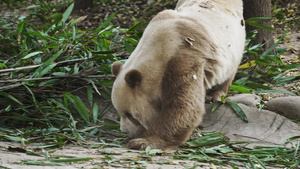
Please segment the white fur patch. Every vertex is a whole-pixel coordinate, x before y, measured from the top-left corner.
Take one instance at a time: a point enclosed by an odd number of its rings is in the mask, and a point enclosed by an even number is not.
[[[194,73],[193,77],[196,81],[197,79],[197,77]]]

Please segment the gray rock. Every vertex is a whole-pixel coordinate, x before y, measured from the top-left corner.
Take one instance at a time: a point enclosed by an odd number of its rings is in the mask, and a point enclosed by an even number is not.
[[[256,98],[257,98],[256,95],[252,94],[235,94],[237,95],[229,96],[228,99],[232,102],[240,103],[250,106],[256,106],[257,102],[258,102]]]
[[[244,122],[233,110],[230,106],[225,104],[221,105],[212,113],[211,110],[214,104],[209,104],[211,105],[206,105],[206,113],[203,120],[201,126],[205,130],[212,130],[218,132],[225,133],[229,140],[235,142],[251,142],[247,147],[262,146],[279,146],[287,139],[296,136],[300,136],[300,126],[285,117],[273,112],[267,110],[263,110],[259,111],[256,107],[252,107],[242,104],[238,104],[245,113],[248,119],[248,123]]]
[[[269,109],[290,119],[295,120],[300,120],[300,97],[298,96],[291,96],[289,97],[281,97],[270,100],[266,105],[268,108]]]

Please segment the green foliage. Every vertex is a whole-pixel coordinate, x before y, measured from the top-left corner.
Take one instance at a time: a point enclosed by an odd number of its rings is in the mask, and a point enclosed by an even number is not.
[[[282,42],[286,34],[285,32],[273,46],[269,49],[259,54],[261,47],[265,44],[257,44],[253,46],[250,46],[250,41],[254,39],[258,31],[252,31],[247,34],[246,46],[245,49],[243,63],[239,66],[239,70],[237,74],[237,79],[231,87],[231,91],[238,93],[248,93],[257,92],[261,90],[272,92],[278,92],[296,95],[290,92],[278,90],[272,90],[272,87],[278,85],[283,85],[291,82],[294,80],[299,80],[299,74],[293,74],[289,75],[289,71],[296,68],[300,68],[300,64],[286,64],[282,61],[280,57],[287,50],[285,49],[277,48],[280,42]],[[259,28],[264,28],[257,24],[253,24],[253,22],[262,21],[271,18],[251,18],[246,22],[253,26],[257,26]],[[254,57],[249,57],[248,54],[256,55]],[[275,51],[275,53],[271,55],[271,51]],[[271,28],[265,28],[269,30]]]
[[[239,106],[236,102],[230,102],[229,99],[225,99],[224,95],[221,100],[221,101],[215,103],[212,109],[212,112],[216,110],[221,104],[225,104],[229,105],[240,118],[246,123],[248,123],[248,119],[244,112]]]
[[[183,149],[178,150],[174,158],[183,160],[185,159],[197,161],[202,162],[208,162],[213,163],[216,165],[223,165],[225,164],[230,165],[234,168],[243,166],[247,168],[267,168],[268,166],[272,166],[275,168],[283,168],[281,167],[296,168],[299,164],[299,143],[294,147],[289,148],[287,147],[259,147],[251,148],[247,147],[247,143],[229,143],[224,134],[211,132],[212,131],[201,131],[202,137],[196,137],[192,140],[187,142]],[[294,139],[292,138],[283,143],[285,143],[290,141]],[[199,135],[198,131],[193,135]]]
[[[36,135],[41,135],[46,136],[55,137],[64,133],[61,137],[64,140],[74,139],[83,140],[87,137],[98,136],[104,133],[102,129],[106,127],[114,128],[116,124],[103,119],[104,114],[112,107],[110,100],[110,92],[112,84],[110,73],[110,64],[118,58],[115,55],[114,46],[124,42],[118,35],[122,31],[109,23],[115,14],[109,17],[94,30],[84,29],[80,29],[77,25],[85,19],[85,17],[74,18],[70,17],[74,7],[73,3],[62,13],[53,12],[53,8],[42,0],[37,0],[27,8],[28,16],[20,16],[16,15],[9,18],[2,16],[0,26],[0,114],[2,118],[0,122],[0,134],[8,132],[12,128],[17,128],[23,132],[16,132],[13,136],[27,139]],[[98,100],[103,102],[100,107]],[[89,104],[84,104],[87,99]],[[35,130],[36,127],[42,130]]]
[[[256,17],[254,18],[250,18],[245,21],[247,24],[255,27],[271,31],[273,31],[273,29],[269,27],[259,24],[256,22],[269,21],[267,20],[271,20],[274,18],[266,17]]]

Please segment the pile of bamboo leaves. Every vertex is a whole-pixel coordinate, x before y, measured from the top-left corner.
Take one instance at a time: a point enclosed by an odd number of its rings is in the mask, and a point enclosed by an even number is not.
[[[97,96],[103,99],[103,102],[108,103],[110,99],[110,90],[112,82],[110,75],[110,65],[116,58],[113,48],[120,41],[119,34],[120,30],[109,23],[114,16],[107,17],[105,22],[99,24],[98,28],[92,30],[86,29],[79,29],[76,25],[86,18],[84,17],[72,18],[71,15],[74,5],[70,5],[64,13],[53,13],[51,8],[43,1],[35,1],[36,3],[25,8],[29,13],[25,16],[14,14],[8,16],[2,15],[0,25],[0,133],[11,133],[11,130],[20,130],[19,135],[27,135],[24,131],[33,132],[33,130],[41,130],[51,128],[69,134],[68,138],[83,139],[80,129],[86,129],[85,131],[96,133],[100,130],[96,124],[101,120],[98,111],[100,105],[94,101],[93,97]],[[82,90],[87,97],[82,97],[77,93]],[[89,129],[90,126],[96,126]]]

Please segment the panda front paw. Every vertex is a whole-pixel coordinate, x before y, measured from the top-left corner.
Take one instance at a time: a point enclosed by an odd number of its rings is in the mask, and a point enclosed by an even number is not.
[[[169,143],[168,145],[166,141],[157,137],[147,137],[145,138],[139,138],[130,140],[128,144],[128,148],[130,149],[141,150],[145,150],[148,146],[152,149],[160,149],[164,150],[168,149],[172,149],[178,146]]]
[[[136,138],[138,139],[133,139],[129,141],[128,145],[127,145],[129,149],[141,150],[145,150],[148,145],[149,147],[149,141],[148,143],[147,139],[143,138]]]

